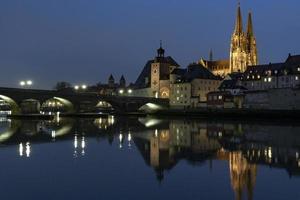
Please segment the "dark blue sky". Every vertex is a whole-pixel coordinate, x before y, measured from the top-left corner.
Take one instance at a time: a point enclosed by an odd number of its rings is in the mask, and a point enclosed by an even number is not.
[[[167,54],[173,56],[183,67],[201,57],[208,57],[209,48],[213,49],[215,58],[229,58],[230,39],[233,29],[236,12],[237,0],[0,0],[0,86],[17,86],[19,80],[31,78],[35,83],[35,87],[42,88],[52,88],[57,81],[64,80],[74,83],[87,83],[106,82],[109,74],[113,73],[118,80],[122,73],[130,81],[134,81],[147,60],[153,58],[160,39],[163,41]],[[284,60],[289,53],[300,54],[300,27],[299,0],[241,0],[244,24],[245,24],[248,10],[253,10],[254,29],[257,39],[260,63],[277,62]]]

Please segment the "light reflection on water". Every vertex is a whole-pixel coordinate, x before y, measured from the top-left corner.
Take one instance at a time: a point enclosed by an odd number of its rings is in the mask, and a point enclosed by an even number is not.
[[[267,196],[271,199],[290,198],[297,199],[300,195],[299,190],[294,190],[300,182],[300,126],[294,124],[254,123],[248,123],[220,121],[166,119],[159,119],[145,118],[141,119],[127,118],[118,118],[111,116],[107,118],[84,119],[57,118],[53,121],[34,121],[0,120],[0,157],[8,160],[7,165],[13,165],[11,152],[18,152],[17,158],[28,158],[19,162],[24,162],[28,160],[27,167],[42,163],[45,168],[55,162],[57,168],[67,160],[71,162],[68,157],[78,160],[82,169],[91,174],[101,173],[101,169],[96,169],[89,167],[96,165],[111,167],[113,171],[120,170],[126,174],[135,173],[128,177],[136,188],[135,192],[139,193],[155,191],[161,195],[147,194],[160,200],[168,196],[178,200],[187,195],[185,189],[180,196],[169,192],[173,185],[180,185],[184,183],[186,188],[194,188],[193,196],[200,198],[207,193],[227,199],[265,199],[268,190],[278,187],[281,195]],[[223,179],[226,185],[218,188],[207,188],[207,192],[197,192],[197,184],[202,185],[202,189],[212,184],[216,184]],[[108,174],[102,174],[106,180],[117,181],[128,186],[125,180],[120,181],[118,175]],[[206,167],[210,168],[210,173],[206,173],[200,177],[193,176],[188,178],[188,173],[196,171],[201,174],[206,171]],[[285,184],[270,182],[262,187],[265,179],[276,179],[285,180]],[[155,184],[149,180],[156,180],[156,184],[169,183],[169,187],[153,188]],[[123,160],[129,160],[116,168],[113,160]],[[133,167],[138,165],[143,159],[145,163],[135,172],[131,171]],[[61,197],[71,197],[63,190],[57,190]],[[52,151],[56,152],[55,156],[56,160],[46,159]],[[149,177],[146,166],[150,166],[153,170],[153,175]],[[128,199],[132,194],[128,188],[123,197]],[[220,171],[212,173],[211,169],[215,164]],[[59,178],[50,172],[46,179]],[[91,192],[91,198],[97,199],[100,194]],[[145,178],[148,182],[144,185],[138,184],[140,180]],[[6,182],[14,182],[16,178],[8,179],[0,178]],[[24,186],[29,188],[36,186],[33,182]],[[28,174],[34,176],[36,171],[27,170]],[[60,150],[66,147],[72,147],[72,151]],[[217,173],[223,173],[222,177],[213,177]],[[65,173],[77,169],[67,168]],[[47,146],[47,151],[42,152],[43,146]],[[104,192],[103,196],[108,197],[112,195]],[[80,178],[82,172],[75,171]],[[101,161],[98,160],[97,154],[101,155]],[[81,187],[86,188],[86,183],[82,183]],[[79,193],[75,199],[80,199],[81,195]],[[179,172],[182,168],[189,171]],[[111,191],[115,187],[111,187],[106,190]],[[209,199],[220,199],[213,196]],[[103,142],[108,141],[109,147]],[[196,167],[191,170],[188,166]],[[230,185],[231,193],[227,190]],[[53,187],[50,183],[47,187]],[[129,162],[132,158],[134,162]],[[94,180],[90,180],[92,185]]]

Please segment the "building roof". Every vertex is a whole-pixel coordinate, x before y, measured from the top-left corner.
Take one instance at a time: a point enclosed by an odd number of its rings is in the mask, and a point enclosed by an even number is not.
[[[216,80],[220,80],[222,79],[218,76],[216,76],[205,67],[201,64],[192,63],[194,64],[190,64],[187,68],[183,69],[174,69],[171,74],[176,74],[178,79],[178,82],[190,82],[194,80],[195,79],[209,79]]]
[[[157,62],[169,64],[171,66],[179,67],[179,64],[170,56],[166,57],[157,57],[153,60],[149,60],[145,65],[142,71],[133,85],[135,89],[136,88],[145,88],[150,87],[151,79],[151,64]],[[166,77],[164,74],[161,74],[161,78],[162,80],[167,79],[169,79],[169,76]],[[147,83],[146,84],[146,79],[148,79]]]
[[[230,64],[229,60],[220,60],[210,61],[203,59],[202,58],[200,62],[204,65],[211,70],[216,70],[229,69],[230,65]]]
[[[289,56],[285,62],[281,63],[271,63],[263,65],[250,66],[249,65],[247,69],[244,73],[242,79],[245,80],[257,80],[267,76],[278,76],[296,74],[300,74],[300,55],[293,56],[289,55]]]
[[[191,81],[195,79],[209,79],[220,80],[220,77],[216,76],[206,68],[203,65],[199,64],[192,64],[187,67],[187,70],[184,76],[185,80],[187,81]]]
[[[231,80],[223,80],[223,81],[219,87],[218,89],[221,90],[236,89],[246,90],[248,89],[238,84],[238,80],[237,79],[233,79]]]

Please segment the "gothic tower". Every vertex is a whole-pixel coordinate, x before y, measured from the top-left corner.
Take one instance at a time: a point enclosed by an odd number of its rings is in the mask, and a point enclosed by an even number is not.
[[[257,48],[256,44],[256,40],[254,34],[252,20],[252,15],[250,11],[248,17],[247,34],[247,40],[248,62],[248,66],[255,65],[259,64],[258,63]]]
[[[234,72],[244,72],[249,65],[256,65],[258,64],[257,59],[257,55],[256,42],[255,37],[253,31],[252,18],[251,13],[249,13],[247,29],[247,33],[244,33],[243,28],[242,16],[240,7],[240,3],[238,6],[236,22],[234,31],[231,39],[230,60],[230,69],[231,73]]]

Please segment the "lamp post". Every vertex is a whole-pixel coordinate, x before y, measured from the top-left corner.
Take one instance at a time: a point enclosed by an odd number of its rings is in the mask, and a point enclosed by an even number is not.
[[[87,89],[87,85],[85,84],[81,84],[83,85],[75,85],[74,87],[75,91],[80,91],[78,90],[83,91]]]
[[[23,80],[19,82],[19,84],[20,86],[25,88],[26,86],[28,88],[32,86],[33,85],[33,81],[31,80],[27,80],[25,81]]]

